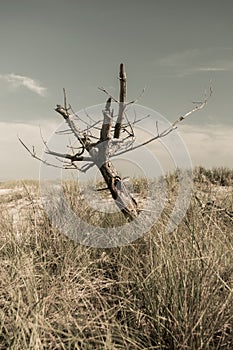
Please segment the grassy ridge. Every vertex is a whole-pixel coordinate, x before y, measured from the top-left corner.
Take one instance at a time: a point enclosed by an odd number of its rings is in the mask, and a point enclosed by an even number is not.
[[[0,240],[1,276],[0,283],[0,349],[68,349],[107,349],[130,349],[134,350],[151,349],[233,349],[233,251],[232,222],[233,199],[232,184],[233,172],[226,169],[208,170],[200,168],[195,170],[194,193],[190,206],[184,220],[174,232],[166,234],[165,229],[175,195],[176,175],[171,175],[167,177],[171,207],[167,206],[155,226],[142,238],[127,246],[108,249],[95,249],[75,244],[52,227],[45,213],[39,209],[36,202],[28,189],[36,184],[27,183],[21,192],[2,196],[0,220],[1,229]],[[16,200],[22,201],[25,196],[30,205],[16,221],[10,205]],[[71,202],[75,204],[77,200],[76,188],[66,187]],[[144,185],[139,183],[138,190],[144,192]],[[9,184],[2,184],[0,188],[9,188]],[[87,209],[79,207],[79,211]],[[15,183],[14,188],[20,185]]]

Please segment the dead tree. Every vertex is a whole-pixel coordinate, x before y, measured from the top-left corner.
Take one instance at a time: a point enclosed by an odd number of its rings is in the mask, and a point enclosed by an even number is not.
[[[102,112],[103,116],[102,122],[98,121],[88,122],[85,129],[80,129],[78,123],[81,119],[73,110],[71,105],[67,105],[67,101],[65,89],[63,89],[64,97],[64,106],[57,105],[55,111],[63,117],[68,126],[68,130],[73,133],[79,145],[79,151],[75,153],[73,147],[71,147],[72,153],[59,153],[48,148],[45,140],[46,149],[46,153],[55,157],[62,158],[70,163],[64,162],[64,168],[75,169],[85,172],[93,166],[97,166],[117,206],[123,214],[128,220],[132,220],[138,216],[139,209],[136,201],[126,188],[124,181],[118,173],[111,160],[113,156],[121,155],[136,149],[166,136],[177,128],[177,124],[189,116],[194,112],[203,108],[206,104],[208,99],[212,94],[212,90],[210,87],[210,95],[200,102],[196,102],[193,109],[177,119],[167,129],[160,132],[157,124],[155,136],[138,145],[134,145],[135,138],[134,131],[134,125],[143,119],[142,118],[131,123],[127,117],[127,106],[137,101],[126,102],[126,75],[123,64],[120,65],[119,80],[120,84],[119,101],[115,98],[104,88],[99,89],[109,96],[108,97],[105,107]],[[31,151],[19,137],[21,143],[33,157],[43,162],[48,165],[52,164],[39,158],[36,154],[34,148]],[[118,106],[118,110],[116,114],[111,106],[113,101]],[[84,166],[80,167],[76,165],[81,162],[87,162]],[[99,134],[98,138],[93,134],[98,130]]]

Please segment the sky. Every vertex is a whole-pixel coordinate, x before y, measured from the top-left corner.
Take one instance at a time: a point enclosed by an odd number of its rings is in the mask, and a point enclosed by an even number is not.
[[[118,96],[118,82],[117,77],[120,63],[124,62],[127,74],[127,99],[131,100],[137,97],[145,87],[145,92],[139,103],[158,112],[171,122],[184,113],[193,108],[192,102],[202,100],[205,90],[212,86],[213,94],[206,107],[179,125],[179,132],[189,152],[193,165],[200,165],[208,167],[221,166],[232,168],[233,128],[232,106],[233,64],[233,4],[232,0],[215,1],[161,0],[128,1],[96,0],[0,0],[0,44],[1,48],[0,69],[0,155],[1,165],[0,180],[31,178],[38,178],[40,164],[30,156],[18,141],[17,136],[21,137],[29,147],[34,145],[39,155],[43,149],[40,133],[40,128],[45,138],[49,138],[63,120],[54,110],[56,104],[62,104],[62,87],[66,88],[68,99],[76,111],[104,102],[107,96],[97,89],[102,86],[109,90],[113,96]]]

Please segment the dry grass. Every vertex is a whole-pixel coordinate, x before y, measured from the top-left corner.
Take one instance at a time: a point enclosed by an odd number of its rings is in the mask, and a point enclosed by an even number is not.
[[[151,349],[233,349],[233,254],[232,221],[233,200],[232,183],[232,171],[225,170],[226,177],[224,181],[224,170],[215,171],[214,177],[204,169],[197,169],[195,173],[195,186],[194,195],[185,218],[176,230],[170,234],[165,234],[166,221],[171,208],[165,208],[160,220],[144,237],[127,246],[108,249],[98,249],[77,245],[54,229],[43,211],[39,210],[37,202],[26,189],[35,184],[10,184],[14,188],[24,188],[1,196],[1,209],[0,220],[1,228],[0,243],[1,265],[0,294],[0,349],[52,349],[91,349],[130,349],[134,350]],[[171,203],[174,195],[175,174],[167,178],[170,189]],[[19,218],[16,222],[11,208],[7,210],[12,203],[20,208]],[[75,205],[76,193],[67,187],[68,195]],[[9,184],[1,184],[1,188],[9,188]],[[137,184],[139,191],[143,190],[143,185]]]

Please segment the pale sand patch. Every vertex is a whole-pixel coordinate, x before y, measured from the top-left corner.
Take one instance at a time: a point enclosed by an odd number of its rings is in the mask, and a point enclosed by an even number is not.
[[[13,191],[13,189],[0,189],[0,195],[5,195]]]

